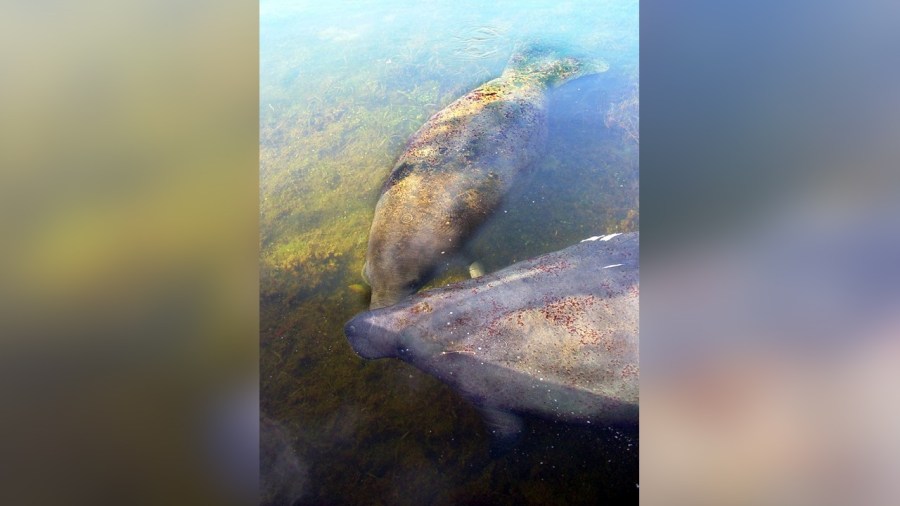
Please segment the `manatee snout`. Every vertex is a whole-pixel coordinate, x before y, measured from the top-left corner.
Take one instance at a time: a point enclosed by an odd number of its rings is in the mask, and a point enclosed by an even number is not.
[[[427,283],[435,274],[437,270],[434,264],[422,264],[418,258],[407,260],[396,260],[398,268],[375,275],[371,284],[372,292],[369,309],[373,310],[396,304],[408,296],[415,293]]]
[[[346,323],[344,327],[344,332],[352,348],[361,358],[369,359],[396,356],[396,347],[393,333],[373,323],[371,312],[365,312],[358,315]]]

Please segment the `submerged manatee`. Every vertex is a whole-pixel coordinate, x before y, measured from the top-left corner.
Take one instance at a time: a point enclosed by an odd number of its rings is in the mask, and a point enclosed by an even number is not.
[[[490,275],[416,294],[391,307],[361,313],[346,324],[345,332],[353,349],[364,358],[397,357],[449,384],[484,411],[496,434],[511,435],[519,430],[519,420],[513,413],[529,413],[555,420],[580,423],[635,422],[638,414],[638,342],[639,268],[638,232],[591,238],[566,249],[516,264]]]
[[[478,87],[431,117],[411,138],[384,185],[374,214],[363,273],[372,288],[371,309],[391,305],[417,290],[432,278],[436,271],[463,245],[463,241],[494,211],[520,171],[531,163],[544,147],[547,131],[545,90],[583,75],[605,71],[609,67],[604,63],[585,63],[547,48],[532,46],[516,52],[501,76]]]

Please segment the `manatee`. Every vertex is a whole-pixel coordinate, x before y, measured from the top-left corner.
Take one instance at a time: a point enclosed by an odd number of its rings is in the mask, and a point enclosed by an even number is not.
[[[498,206],[520,172],[542,152],[547,134],[546,93],[548,89],[580,76],[605,71],[609,65],[595,62],[586,63],[548,48],[531,45],[517,51],[500,77],[487,82],[453,102],[430,118],[411,138],[382,187],[370,231],[363,275],[372,288],[371,309],[391,305],[422,287],[460,250],[466,240]]]
[[[354,351],[366,360],[387,357],[399,358],[445,382],[482,410],[496,435],[509,437],[521,430],[518,414],[530,414],[556,421],[587,424],[635,423],[638,415],[639,344],[638,325],[639,287],[638,232],[593,237],[563,250],[518,263],[492,274],[415,294],[392,306],[363,312],[345,324],[345,333]]]

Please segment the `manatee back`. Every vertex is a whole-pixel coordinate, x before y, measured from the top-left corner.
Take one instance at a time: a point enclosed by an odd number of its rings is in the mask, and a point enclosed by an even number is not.
[[[541,384],[568,392],[575,406],[560,406],[560,410],[585,411],[600,409],[604,403],[612,402],[637,405],[638,399],[639,351],[639,280],[637,234],[617,237],[608,242],[600,241],[579,244],[557,253],[544,256],[503,273],[492,283],[504,289],[474,294],[468,303],[479,316],[466,315],[481,324],[466,331],[466,339],[453,345],[474,352],[478,360],[505,368],[525,378],[534,378]]]

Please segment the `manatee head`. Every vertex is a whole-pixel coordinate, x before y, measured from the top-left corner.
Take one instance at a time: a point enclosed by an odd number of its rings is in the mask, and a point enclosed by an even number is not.
[[[376,309],[393,305],[408,296],[416,292],[430,280],[435,269],[433,263],[424,256],[402,255],[387,257],[379,257],[378,261],[366,263],[365,272],[366,278],[372,289],[370,309]]]
[[[416,292],[433,278],[442,262],[449,260],[455,251],[454,244],[459,242],[458,233],[441,229],[436,219],[420,212],[410,213],[385,213],[376,217],[370,235],[364,270],[364,275],[372,289],[370,309],[375,309],[395,304],[404,298]],[[406,216],[417,216],[408,224]]]
[[[364,267],[366,279],[371,287],[371,297],[370,306],[371,310],[394,305],[410,295],[415,293],[432,279],[437,269],[434,259],[435,255],[428,251],[417,248],[410,248],[406,251],[394,251],[381,254],[372,254]],[[391,250],[400,250],[392,246]]]
[[[433,343],[428,340],[423,340],[421,334],[423,330],[415,322],[421,323],[422,316],[427,319],[428,314],[416,314],[418,305],[406,301],[397,305],[364,312],[357,315],[345,324],[344,331],[350,345],[359,356],[366,359],[389,358],[408,359],[410,355],[429,356],[440,352],[439,343]]]
[[[377,317],[376,312],[368,311],[359,314],[345,324],[344,332],[353,350],[361,357],[367,359],[396,357],[397,353],[397,335],[391,328],[387,328]]]

